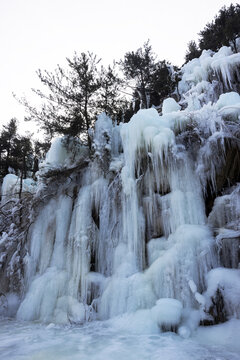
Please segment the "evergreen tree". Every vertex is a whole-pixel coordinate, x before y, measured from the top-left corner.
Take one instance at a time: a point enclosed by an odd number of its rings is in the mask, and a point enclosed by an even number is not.
[[[103,67],[101,67],[101,72],[100,79],[101,87],[99,88],[98,95],[96,103],[96,109],[98,114],[103,111],[114,120],[119,117],[119,113],[125,108],[126,102],[125,98],[120,95],[121,90],[123,81],[118,77],[116,70],[116,64],[114,63],[112,67],[110,66],[106,69]]]
[[[207,24],[203,31],[200,32],[200,37],[199,46],[201,50],[206,49],[210,49],[216,51],[225,44],[227,46],[232,45],[236,53],[237,51],[236,40],[240,35],[240,6],[238,3],[235,7],[232,3],[228,8],[224,7],[221,8],[218,14],[212,22]]]
[[[37,74],[42,84],[44,85],[48,92],[46,93],[40,90],[32,90],[44,101],[40,110],[32,106],[23,98],[22,102],[30,113],[26,120],[36,120],[50,139],[56,134],[74,136],[84,135],[88,139],[88,131],[94,118],[94,106],[93,97],[100,87],[100,80],[97,69],[97,65],[99,61],[96,56],[91,53],[83,53],[79,56],[75,53],[72,59],[67,58],[68,69],[64,70],[59,65],[54,73],[38,70]]]
[[[177,67],[173,66],[165,60],[161,61],[160,61],[155,64],[155,71],[153,72],[149,86],[150,102],[150,106],[155,105],[153,106],[158,106],[165,98],[172,94],[176,86],[176,83],[173,77],[173,74],[178,70]]]
[[[5,176],[11,171],[21,178],[21,179],[25,179],[26,177],[31,176],[33,165],[33,161],[34,157],[31,139],[32,134],[21,136],[17,133],[17,119],[11,119],[9,123],[3,126],[3,129],[0,135],[0,181]]]
[[[51,143],[38,140],[35,140],[33,143],[33,155],[32,172],[32,176],[35,180],[35,175],[36,173],[39,169],[39,161],[43,159],[46,155],[46,154],[50,147],[50,144]]]
[[[195,41],[194,42],[193,40],[188,43],[188,47],[187,51],[185,55],[185,63],[186,63],[191,60],[195,58],[199,58],[201,54],[201,50],[199,49],[198,48],[198,47]]]
[[[3,178],[6,174],[7,176],[9,168],[13,168],[15,170],[17,169],[17,165],[15,163],[13,159],[13,154],[15,150],[16,145],[17,133],[17,120],[14,118],[10,120],[10,121],[7,125],[3,125],[3,129],[0,135],[0,178]]]
[[[15,146],[12,154],[15,167],[17,171],[17,175],[19,176],[20,180],[19,198],[21,198],[23,185],[23,180],[32,175],[33,157],[33,151],[32,144],[30,138],[30,133],[29,135],[21,136],[17,137],[15,141]]]
[[[152,48],[149,42],[144,43],[143,48],[139,48],[136,52],[129,52],[125,54],[124,60],[120,62],[121,67],[130,87],[133,88],[133,96],[135,103],[135,110],[138,110],[138,102],[141,108],[148,108],[153,105],[158,106],[164,98],[170,95],[174,89],[175,85],[172,76],[173,67],[167,62],[165,60],[161,61],[156,61],[156,57],[152,50]],[[130,81],[134,81],[134,83],[129,83]]]
[[[144,43],[143,48],[139,48],[136,52],[129,52],[124,55],[124,60],[120,62],[123,72],[127,80],[134,80],[133,86],[140,99],[142,108],[149,108],[149,87],[151,80],[152,75],[155,69],[155,58],[152,52],[152,48],[149,42]]]
[[[24,179],[31,175],[28,173],[32,171],[33,161],[33,149],[31,139],[32,134],[20,136],[16,139],[16,143],[15,148],[13,154],[15,161],[16,164],[19,171],[19,175]]]
[[[223,45],[227,45],[232,44],[234,50],[237,54],[236,38],[240,37],[240,6],[238,3],[235,7],[232,3],[228,8],[224,8],[220,9],[219,22],[221,22],[221,17],[225,18],[224,27],[224,34],[225,38],[223,40]]]

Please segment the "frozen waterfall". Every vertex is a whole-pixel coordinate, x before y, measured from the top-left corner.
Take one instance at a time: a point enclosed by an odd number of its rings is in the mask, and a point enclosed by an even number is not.
[[[168,112],[166,118],[160,117],[155,109],[140,111],[130,122],[113,128],[111,120],[104,115],[100,116],[97,122],[94,145],[97,150],[93,163],[81,173],[80,185],[74,198],[70,185],[69,192],[64,194],[60,191],[40,212],[31,230],[29,253],[26,257],[26,295],[19,308],[17,315],[18,319],[63,323],[72,322],[77,323],[92,319],[104,320],[124,314],[147,318],[153,328],[169,328],[178,326],[187,312],[199,311],[199,316],[203,315],[200,310],[203,304],[199,300],[200,294],[205,288],[205,276],[211,268],[216,267],[217,261],[213,251],[213,240],[211,232],[206,224],[203,196],[199,177],[195,171],[193,162],[182,146],[176,144],[173,129],[181,111]],[[108,158],[110,171],[106,173],[102,167],[103,158]],[[192,291],[190,284],[194,284],[196,290]],[[47,161],[51,161],[51,149]],[[53,159],[56,150],[54,145]]]
[[[127,328],[139,333],[172,330],[187,338],[199,324],[214,324],[240,315],[239,298],[240,285],[237,252],[240,234],[239,215],[239,183],[234,183],[239,162],[237,136],[239,121],[240,97],[236,91],[240,54],[232,54],[231,49],[225,47],[215,54],[210,51],[204,51],[200,58],[192,60],[182,68],[182,79],[179,84],[181,99],[177,104],[174,98],[165,99],[161,114],[156,109],[140,110],[129,122],[116,125],[105,114],[101,114],[96,122],[91,156],[78,144],[73,154],[63,146],[61,139],[56,139],[40,169],[36,197],[39,201],[36,216],[29,229],[24,256],[24,283],[17,315],[18,320],[37,320],[45,323],[80,324],[95,320],[105,320],[123,329]],[[10,196],[17,184],[11,175],[3,187]],[[219,301],[224,304],[224,313],[220,319],[218,310],[213,306]],[[46,175],[49,169],[60,177],[52,181]]]

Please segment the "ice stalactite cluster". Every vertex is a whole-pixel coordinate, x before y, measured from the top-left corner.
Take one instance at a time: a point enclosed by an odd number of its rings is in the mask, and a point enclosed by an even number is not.
[[[92,163],[81,175],[81,182],[75,199],[70,192],[67,196],[60,193],[43,208],[31,230],[29,254],[26,258],[26,286],[28,290],[17,314],[19,319],[66,323],[95,319],[104,320],[125,314],[134,313],[136,317],[148,317],[152,328],[173,328],[179,325],[183,309],[193,309],[199,307],[196,296],[188,285],[191,280],[201,293],[205,288],[205,277],[208,271],[217,264],[213,251],[213,238],[207,226],[200,181],[194,169],[194,164],[183,147],[176,144],[174,131],[175,117],[182,116],[179,110],[172,112],[168,111],[166,119],[160,117],[156,110],[150,109],[137,113],[128,124],[122,124],[113,130],[111,120],[102,114],[96,124],[96,133],[94,143],[95,157]],[[105,166],[108,159],[111,171],[105,172]]]
[[[201,321],[217,322],[219,315],[215,306],[219,295],[225,310],[225,320],[231,316],[239,316],[239,281],[238,258],[234,250],[239,239],[239,175],[237,171],[239,158],[239,140],[237,130],[239,126],[240,96],[236,91],[239,74],[240,54],[233,54],[229,48],[224,47],[216,54],[206,50],[199,59],[195,59],[182,67],[182,79],[179,84],[181,99],[178,104],[172,97],[164,101],[161,115],[155,109],[141,110],[127,123],[116,125],[104,114],[100,115],[96,123],[93,141],[93,154],[88,166],[67,178],[65,184],[61,183],[50,200],[39,208],[39,214],[30,229],[26,246],[27,252],[24,258],[25,268],[25,291],[17,313],[17,319],[64,323],[80,323],[91,320],[109,320],[121,327],[133,327],[137,331],[177,330],[183,336],[188,336]],[[53,144],[39,175],[40,193],[48,192],[41,179],[48,167],[56,169],[77,160],[64,147],[59,138]],[[235,162],[234,170],[228,164],[232,156]],[[221,94],[224,88],[227,93]]]

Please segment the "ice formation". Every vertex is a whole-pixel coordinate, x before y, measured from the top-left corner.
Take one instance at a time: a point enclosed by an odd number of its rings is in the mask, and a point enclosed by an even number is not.
[[[13,174],[9,174],[4,177],[2,186],[1,191],[1,203],[2,205],[10,199],[10,198],[19,196],[20,187],[21,185],[20,183],[21,181],[19,177]],[[34,180],[30,178],[28,179],[23,179],[22,184],[22,192],[23,194],[28,192],[31,193],[35,193],[36,191],[36,184]]]
[[[118,326],[126,326],[144,332],[144,327],[151,332],[173,330],[187,338],[200,322],[214,321],[212,301],[221,287],[225,289],[221,295],[225,300],[226,318],[240,315],[239,302],[240,281],[237,257],[233,253],[240,236],[239,217],[240,184],[236,183],[228,187],[228,193],[223,193],[227,182],[236,179],[239,151],[236,131],[239,127],[240,98],[237,87],[239,76],[240,54],[233,54],[230,48],[223,47],[217,54],[205,50],[200,58],[192,60],[182,68],[182,79],[179,84],[180,100],[178,104],[172,97],[164,101],[161,115],[155,109],[141,110],[127,123],[116,125],[104,114],[100,115],[95,125],[92,158],[88,165],[55,186],[48,182],[37,197],[51,189],[54,194],[42,204],[28,234],[27,248],[24,259],[25,286],[16,318],[24,320],[38,320],[49,323],[81,323],[95,319],[113,321],[118,318]],[[72,158],[58,138],[52,145],[39,176],[40,180],[47,167],[76,163],[80,158]],[[236,164],[230,169],[227,165],[228,156],[232,156]],[[4,187],[4,192],[10,192],[12,176]],[[223,267],[236,267],[236,269],[224,269]]]

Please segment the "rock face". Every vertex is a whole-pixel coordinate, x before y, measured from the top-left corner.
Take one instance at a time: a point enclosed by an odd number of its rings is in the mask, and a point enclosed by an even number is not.
[[[21,260],[25,269],[20,273],[21,287],[16,289],[21,296],[17,314],[18,319],[65,323],[79,323],[95,319],[102,320],[124,315],[138,323],[147,319],[149,326],[160,331],[169,330],[190,333],[200,322],[214,324],[240,315],[238,290],[240,285],[239,273],[240,217],[240,180],[239,129],[240,97],[236,91],[236,78],[239,74],[240,54],[232,54],[230,49],[225,47],[215,54],[205,50],[199,59],[195,59],[182,67],[182,79],[179,84],[181,99],[178,105],[174,99],[167,99],[163,105],[163,114],[159,115],[155,109],[141,110],[128,122],[114,127],[110,118],[103,114],[96,121],[92,157],[87,156],[86,149],[79,148],[73,159],[71,148],[67,152],[59,138],[53,145],[40,171],[36,193],[32,201],[35,211],[30,228],[21,245]],[[0,243],[0,249],[9,259],[2,262],[5,268],[17,263],[4,247],[10,236],[6,231]],[[16,273],[15,267],[10,273],[4,271],[1,275],[5,282],[4,292],[13,292],[12,276]]]

